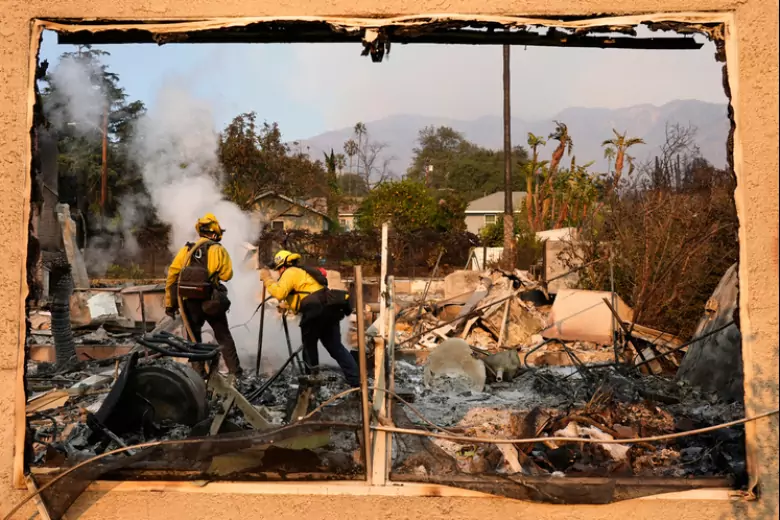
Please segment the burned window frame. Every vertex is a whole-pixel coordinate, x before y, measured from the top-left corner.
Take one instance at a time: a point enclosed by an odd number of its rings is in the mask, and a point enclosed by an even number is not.
[[[306,19],[320,22],[338,31],[360,35],[355,41],[362,41],[368,55],[385,54],[376,43],[384,27],[411,25],[418,28],[448,23],[483,22],[499,27],[518,26],[541,26],[572,29],[586,33],[596,29],[625,30],[643,23],[657,24],[674,30],[706,34],[717,41],[721,61],[725,64],[736,63],[736,42],[733,32],[736,23],[732,13],[711,12],[675,14],[669,13],[555,20],[535,18],[463,15],[401,17],[389,19],[343,19],[336,17],[316,17]],[[33,20],[31,35],[30,70],[35,70],[41,35],[45,28],[59,33],[140,31],[150,33],[158,44],[186,40],[187,35],[221,28],[280,22],[291,18],[261,17],[186,21],[154,21],[150,23],[116,22],[109,21],[90,24],[67,20]],[[735,92],[737,67],[729,67],[724,74],[724,81],[729,99],[729,116],[732,126],[728,147],[729,164],[738,181],[741,177],[742,160],[737,119]],[[23,391],[19,391],[20,398],[16,400],[15,426],[16,430],[13,478],[17,487],[24,488],[25,401]],[[378,471],[385,474],[378,478],[379,486],[387,489],[387,494],[398,494],[391,489],[395,486],[388,478],[387,457],[374,455],[368,465],[372,469],[367,476],[367,481],[350,494],[369,494],[368,487]],[[746,442],[750,480],[749,493],[756,487],[758,477],[755,471],[758,448],[754,427],[748,423],[746,427]],[[416,489],[412,494],[428,495],[473,496],[472,492],[427,484]],[[26,358],[21,354],[18,364],[18,385],[23,389]],[[753,383],[751,367],[745,364],[744,388],[747,395]],[[233,492],[232,484],[225,483],[218,487],[225,492]],[[743,341],[742,351],[749,356],[750,342]],[[272,494],[275,483],[256,483],[251,486],[269,486]],[[740,263],[744,260],[744,247],[740,247]],[[740,200],[737,195],[737,212],[741,214]],[[33,91],[34,73],[28,90]],[[741,188],[738,182],[735,196]],[[33,113],[31,101],[28,112]],[[746,402],[746,411],[752,407]],[[171,482],[174,489],[178,482]],[[377,363],[375,370],[381,370]]]

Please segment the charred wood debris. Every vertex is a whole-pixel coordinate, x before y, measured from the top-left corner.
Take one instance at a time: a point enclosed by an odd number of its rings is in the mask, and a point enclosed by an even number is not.
[[[292,358],[283,367],[234,381],[220,372],[218,345],[187,342],[179,323],[154,319],[156,304],[147,298],[141,322],[128,313],[123,298],[133,287],[75,295],[67,268],[58,270],[51,306],[30,311],[27,341],[27,469],[41,483],[77,463],[122,447],[126,451],[101,460],[83,479],[219,480],[364,479],[359,393],[317,407],[347,389],[340,374],[325,366],[316,376],[303,376]],[[686,340],[632,322],[632,310],[616,294],[563,288],[553,295],[528,272],[491,270],[454,272],[443,279],[443,291],[426,286],[425,296],[399,293],[388,309],[393,312],[394,378],[395,392],[404,402],[394,402],[390,424],[469,437],[516,438],[569,437],[600,440],[629,439],[683,432],[744,417],[743,400],[696,388],[677,374],[691,348],[706,348],[722,330],[738,326],[732,321]],[[738,426],[666,441],[619,444],[541,442],[518,444],[471,443],[401,434],[393,435],[391,479],[445,482],[452,485],[469,478],[578,478],[582,477],[706,479],[739,488],[745,481],[744,427]],[[376,306],[366,305],[369,384],[374,385],[372,351],[380,330]],[[152,441],[166,441],[167,446],[132,448]],[[205,377],[190,366],[204,363],[209,375]],[[350,342],[357,346],[354,314]],[[712,321],[712,308],[701,319]],[[187,444],[200,437],[202,444]]]

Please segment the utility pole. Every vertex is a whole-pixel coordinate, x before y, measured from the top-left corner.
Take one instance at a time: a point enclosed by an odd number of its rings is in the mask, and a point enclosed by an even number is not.
[[[101,181],[101,196],[100,200],[101,218],[105,218],[105,207],[107,199],[107,145],[108,123],[108,114],[109,108],[107,102],[104,111],[102,134],[102,158]]]
[[[514,271],[516,257],[515,251],[513,205],[512,198],[512,156],[511,133],[510,87],[510,46],[505,44],[503,48],[503,106],[504,160],[504,216],[503,220],[504,236],[504,262],[508,270]]]

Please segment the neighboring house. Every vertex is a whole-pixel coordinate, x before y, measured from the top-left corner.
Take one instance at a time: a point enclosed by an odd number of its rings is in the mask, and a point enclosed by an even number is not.
[[[329,230],[331,222],[327,214],[311,207],[302,200],[296,200],[278,193],[270,191],[258,196],[254,202],[255,215],[263,225],[268,226],[275,230],[284,230],[299,229],[317,233]]]
[[[338,215],[339,221],[339,225],[342,231],[348,232],[355,230],[355,222],[357,211],[362,203],[362,199],[352,199],[343,202],[340,206]]]
[[[467,231],[477,234],[486,226],[496,223],[499,218],[502,218],[504,211],[504,191],[499,191],[487,196],[474,200],[469,203],[465,212],[465,220]],[[517,191],[512,193],[513,205],[513,212],[516,214],[521,212],[526,193]]]

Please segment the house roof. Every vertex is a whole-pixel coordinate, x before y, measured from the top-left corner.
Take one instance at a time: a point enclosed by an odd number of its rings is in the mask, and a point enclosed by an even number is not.
[[[501,213],[504,211],[504,191],[500,191],[472,201],[467,205],[466,214]],[[513,210],[518,211],[527,193],[520,191],[512,192]]]
[[[355,214],[359,208],[362,203],[363,198],[351,198],[343,201],[339,206],[339,216],[350,216]]]
[[[273,191],[267,191],[257,196],[254,200],[255,203],[265,198],[273,196],[292,204],[296,205],[306,210],[321,216],[329,222],[331,221],[327,214],[317,210],[308,205],[303,201],[294,199]]]

